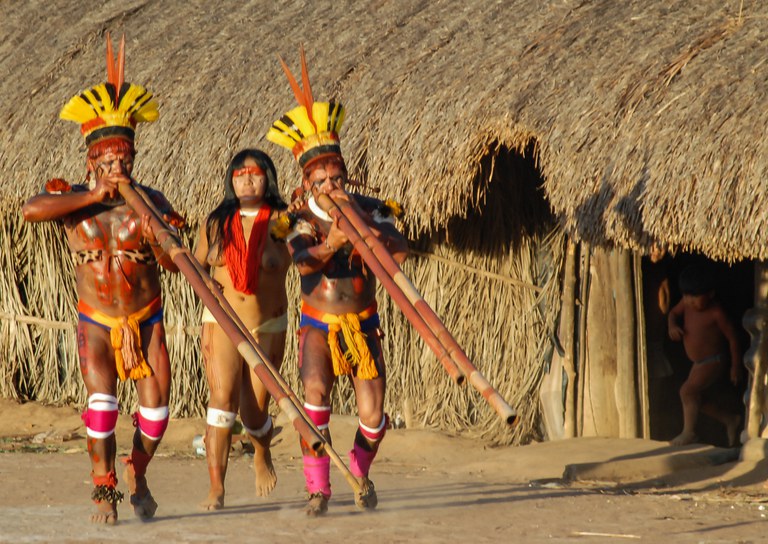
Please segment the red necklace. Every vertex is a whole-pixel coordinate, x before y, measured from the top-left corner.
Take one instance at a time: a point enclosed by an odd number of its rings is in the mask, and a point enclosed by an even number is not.
[[[255,218],[247,246],[245,240],[240,211],[239,209],[231,216],[227,223],[224,252],[225,262],[235,289],[239,292],[246,294],[253,294],[257,292],[258,286],[258,277],[267,236],[269,222],[272,209],[267,205],[263,203]]]

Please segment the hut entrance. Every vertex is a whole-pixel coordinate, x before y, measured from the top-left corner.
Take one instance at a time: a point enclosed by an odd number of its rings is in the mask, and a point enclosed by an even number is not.
[[[681,342],[673,342],[668,337],[666,312],[680,302],[681,296],[678,282],[680,274],[687,266],[706,267],[714,277],[717,297],[736,327],[741,344],[742,356],[749,345],[749,337],[742,325],[742,319],[746,311],[754,306],[754,262],[745,261],[729,265],[714,262],[697,254],[679,253],[674,256],[666,256],[656,263],[647,257],[642,258],[643,296],[643,311],[645,318],[645,331],[648,386],[650,439],[669,441],[679,434],[683,426],[682,407],[679,395],[679,389],[687,377],[692,364],[688,358]],[[742,368],[742,379],[738,386],[733,386],[726,374],[710,388],[706,397],[729,411],[743,416],[745,412],[743,398],[746,387],[747,370]],[[722,446],[729,446],[725,428],[720,422],[700,413],[696,431],[701,442]]]

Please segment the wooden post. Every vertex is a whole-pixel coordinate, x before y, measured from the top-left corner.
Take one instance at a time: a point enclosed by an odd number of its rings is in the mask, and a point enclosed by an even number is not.
[[[650,439],[650,410],[646,332],[644,304],[644,290],[642,268],[642,257],[639,253],[633,252],[632,257],[636,316],[637,368],[638,390],[640,414],[640,436],[645,439]]]
[[[617,333],[616,338],[616,380],[614,390],[615,398],[619,419],[619,437],[624,438],[634,438],[638,436],[637,402],[636,376],[635,371],[636,324],[635,317],[635,299],[632,278],[633,274],[630,262],[630,251],[623,249],[616,249],[611,253],[615,264],[615,279],[616,329]]]
[[[575,323],[576,250],[576,245],[569,236],[567,243],[560,316],[559,335],[564,352],[563,361],[563,366],[567,379],[564,407],[564,438],[572,438],[576,436],[576,415],[577,411],[576,390],[575,343],[574,339]]]
[[[581,268],[580,266],[580,279],[578,337],[578,360],[574,363],[578,370],[576,378],[577,382],[577,424],[576,435],[580,437],[583,433],[584,421],[584,403],[586,362],[587,354],[587,323],[589,288],[591,273],[591,249],[590,244],[583,241],[580,245]]]
[[[748,438],[764,438],[766,415],[765,403],[766,381],[766,371],[768,364],[768,268],[765,261],[760,261],[755,264],[755,282],[754,307],[745,313],[742,323],[751,336],[751,342],[749,350],[744,354],[744,362],[750,374],[749,387],[749,403],[747,409],[747,422],[745,428]]]

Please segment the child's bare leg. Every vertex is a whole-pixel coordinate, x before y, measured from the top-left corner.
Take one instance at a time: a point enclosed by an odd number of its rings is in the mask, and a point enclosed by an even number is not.
[[[714,403],[707,402],[700,406],[700,412],[722,423],[726,428],[728,443],[728,447],[734,447],[737,443],[738,433],[738,429],[742,419],[740,414],[735,413],[724,410]]]
[[[682,403],[684,424],[682,432],[671,441],[671,445],[683,445],[692,443],[696,441],[695,427],[700,409],[702,392],[715,382],[721,371],[722,363],[714,362],[701,364],[694,363],[687,379],[680,389],[680,396]]]
[[[694,442],[698,439],[695,433],[695,428],[698,416],[701,392],[693,389],[687,380],[680,389],[680,397],[682,402],[683,414],[683,429],[681,433],[671,440],[671,444],[677,446],[686,445]]]

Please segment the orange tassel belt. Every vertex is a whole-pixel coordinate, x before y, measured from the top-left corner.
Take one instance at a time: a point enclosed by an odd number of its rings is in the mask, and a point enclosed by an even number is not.
[[[371,305],[360,313],[330,314],[314,308],[302,301],[300,327],[309,325],[328,332],[328,343],[332,358],[334,374],[338,376],[351,374],[353,367],[357,367],[356,377],[363,379],[373,379],[379,376],[376,365],[367,342],[367,332],[381,327],[376,302]],[[346,352],[342,350],[339,337],[339,331],[343,336],[347,348]]]
[[[95,324],[109,331],[111,344],[115,352],[115,361],[118,375],[121,380],[131,379],[136,380],[152,375],[152,370],[145,360],[142,349],[140,329],[142,325],[150,325],[162,321],[163,317],[163,310],[161,297],[160,294],[145,307],[127,316],[113,317],[93,308],[82,300],[78,301],[78,308],[80,320]]]

